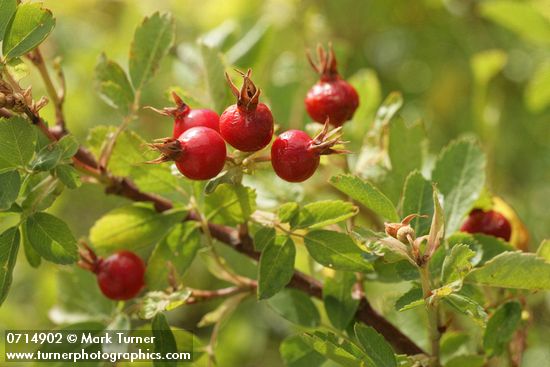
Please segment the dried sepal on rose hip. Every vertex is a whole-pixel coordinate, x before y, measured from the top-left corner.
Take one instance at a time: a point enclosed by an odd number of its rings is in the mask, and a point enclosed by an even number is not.
[[[172,92],[172,97],[176,105],[175,107],[166,107],[161,109],[157,109],[149,106],[148,108],[164,116],[172,116],[174,119],[173,133],[172,137],[175,138],[179,137],[182,133],[193,127],[207,127],[219,132],[219,117],[217,113],[209,109],[192,109],[174,92]]]
[[[475,209],[470,212],[468,217],[461,227],[461,231],[469,233],[480,233],[504,239],[506,241],[510,240],[512,231],[512,227],[508,219],[502,214],[494,210],[484,211],[481,209]]]
[[[174,161],[177,168],[185,177],[194,180],[207,180],[215,177],[223,170],[226,160],[227,154],[225,142],[218,132],[212,129],[200,126],[202,127],[193,127],[186,131],[176,138],[165,138],[157,140],[148,146],[160,152],[161,156],[154,160],[146,163],[161,163],[169,161]]]
[[[327,53],[320,44],[317,49],[319,63],[314,62],[309,51],[307,55],[308,60],[314,70],[320,75],[320,79],[307,93],[305,100],[306,109],[310,117],[315,121],[323,124],[328,118],[331,124],[337,127],[341,125],[352,118],[359,104],[359,97],[353,86],[343,79],[341,77],[337,69],[337,61],[331,44],[329,44],[329,50]]]
[[[416,239],[416,233],[410,225],[411,221],[415,218],[420,217],[426,217],[421,215],[415,214],[411,214],[403,218],[401,222],[397,223],[384,223],[385,233],[390,236],[399,240],[400,242],[407,243]]]
[[[79,266],[96,274],[98,284],[101,291],[107,298],[114,300],[128,300],[134,298],[141,290],[145,284],[145,265],[142,259],[133,252],[124,250],[116,252],[105,259],[97,256],[93,250],[86,245],[80,251],[80,257]]]
[[[245,152],[254,152],[260,150],[265,147],[271,142],[274,126],[272,113],[268,106],[258,100],[261,93],[250,78],[251,74],[250,68],[246,74],[241,73],[243,80],[243,84],[240,90],[234,84],[227,73],[225,75],[232,92],[237,99],[237,103],[227,107],[220,117],[220,132],[225,141],[238,150]]]
[[[5,108],[14,112],[19,113],[25,112],[27,110],[31,112],[36,113],[47,104],[47,99],[44,97],[37,101],[32,100],[32,89],[29,87],[22,91],[16,91],[6,82],[0,79],[0,108]]]
[[[341,134],[341,128],[337,128],[329,132],[329,123],[327,120],[322,131],[317,136],[312,139],[304,132],[300,130],[289,130],[279,135],[272,144],[271,153],[271,160],[272,166],[276,174],[281,178],[289,182],[303,182],[312,176],[318,168],[321,155],[348,153],[348,151],[336,149],[334,146],[346,143],[340,140]]]

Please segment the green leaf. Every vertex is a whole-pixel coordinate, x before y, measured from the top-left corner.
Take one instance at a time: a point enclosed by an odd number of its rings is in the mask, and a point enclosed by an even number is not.
[[[532,112],[541,112],[550,105],[550,62],[545,62],[538,66],[535,72],[531,78],[525,90],[525,95],[524,95],[527,106]]]
[[[487,324],[483,340],[483,346],[486,353],[490,356],[502,354],[505,350],[507,345],[512,338],[521,321],[521,305],[516,301],[512,301],[504,304],[499,307],[490,318]]]
[[[130,49],[129,64],[129,71],[133,85],[136,90],[140,90],[156,72],[163,57],[167,54],[175,39],[175,25],[171,15],[167,14],[161,15],[157,12],[149,17],[145,17],[141,25],[137,27]]]
[[[201,245],[200,234],[197,229],[196,223],[188,222],[176,224],[170,231],[156,246],[148,260],[146,272],[146,282],[148,289],[155,290],[161,290],[165,289],[169,286],[168,279],[172,271],[175,276],[175,280],[179,283],[181,279],[192,263]]]
[[[235,193],[241,209],[243,221],[247,221],[256,209],[256,195],[254,190],[241,184],[237,184],[232,186]]]
[[[41,262],[41,258],[34,248],[30,243],[26,237],[26,233],[22,226],[21,241],[23,245],[25,256],[27,260],[27,261],[31,267],[36,268],[40,266]]]
[[[204,71],[210,99],[210,104],[217,113],[220,114],[224,111],[226,107],[232,103],[234,103],[228,86],[224,76],[226,67],[225,62],[218,48],[206,45],[203,41],[199,41],[199,46],[203,62]]]
[[[280,346],[280,352],[286,367],[303,367],[320,366],[325,360],[325,358],[314,350],[298,335],[294,335],[284,339]]]
[[[0,172],[7,169],[23,167],[27,164],[34,154],[34,147],[36,139],[36,133],[31,124],[22,118],[18,117],[14,117],[9,119],[0,119]]]
[[[173,210],[163,213],[159,213],[150,207],[138,204],[117,208],[107,213],[94,224],[90,231],[90,240],[98,251],[102,253],[108,253],[120,249],[129,249],[134,251],[145,248],[159,241],[166,233],[169,229],[184,218],[186,214],[183,210]]]
[[[256,194],[254,189],[240,185],[220,184],[212,194],[206,196],[206,214],[208,219],[215,223],[230,225],[237,225],[246,221],[249,217],[256,207]]]
[[[444,148],[439,156],[434,170],[432,174],[432,179],[437,185],[437,187],[444,197],[444,207],[446,219],[446,230],[447,234],[451,234],[458,230],[463,219],[473,204],[477,199],[484,185],[486,160],[485,155],[477,143],[469,139],[461,139],[454,142]]]
[[[354,328],[356,337],[366,353],[371,359],[376,367],[397,367],[397,362],[392,348],[384,338],[384,337],[371,327],[356,323]]]
[[[274,228],[270,227],[261,227],[254,235],[254,244],[255,248],[257,251],[261,251],[272,242],[275,241],[276,232]]]
[[[433,215],[427,242],[427,248],[428,256],[431,257],[439,247],[442,239],[443,239],[445,231],[445,220],[438,196],[438,192],[436,187],[434,185],[433,190],[432,200],[434,204]]]
[[[460,355],[462,356],[457,356],[449,360],[445,365],[445,367],[483,367],[485,364],[485,359],[483,356],[471,355]]]
[[[359,304],[359,299],[353,297],[352,293],[356,280],[355,274],[350,272],[335,272],[334,277],[326,277],[323,289],[323,301],[327,315],[333,326],[341,330],[345,330],[353,318]]]
[[[470,249],[468,245],[464,244],[458,244],[451,248],[449,255],[445,257],[442,270],[441,279],[444,284],[448,284],[458,280],[462,280],[469,273],[472,268],[471,259],[475,256],[475,252]]]
[[[296,225],[290,225],[294,228],[300,228],[313,229],[325,227],[329,225],[343,221],[357,214],[359,209],[351,203],[339,200],[327,200],[325,201],[320,201],[308,204],[300,210]]]
[[[305,244],[310,255],[320,264],[336,270],[343,270],[365,272],[373,268],[366,258],[367,253],[361,250],[352,239],[351,237],[345,234],[337,232],[324,230],[316,230],[308,233],[305,237]]]
[[[17,5],[17,0],[0,0],[0,43],[4,38],[4,36],[9,23],[16,11]]]
[[[528,40],[544,45],[550,44],[550,21],[530,3],[526,2],[520,2],[509,0],[494,0],[484,2],[479,4],[481,15],[507,28]]]
[[[78,140],[71,134],[65,135],[56,143],[61,151],[61,159],[63,163],[70,163],[72,157],[76,154],[80,147]]]
[[[56,22],[50,10],[42,8],[42,3],[25,3],[18,6],[16,12],[9,25],[4,36],[3,45],[3,55],[8,59],[10,59],[21,56],[32,50],[45,40],[54,27]]]
[[[98,62],[95,69],[95,86],[102,100],[110,106],[119,110],[124,115],[128,114],[130,107],[134,100],[134,93],[131,85],[125,72],[119,64],[112,60],[108,59],[104,53],[102,53],[99,58]]]
[[[482,326],[486,323],[487,319],[487,315],[485,311],[482,306],[472,299],[464,295],[455,293],[451,293],[443,297],[443,302],[450,306],[459,312],[466,315],[470,317],[480,325]]]
[[[9,209],[16,200],[18,196],[21,186],[21,179],[18,171],[8,171],[0,174],[0,210],[5,210]]]
[[[470,260],[474,266],[482,265],[494,257],[506,251],[515,251],[514,247],[508,243],[496,237],[482,234],[470,234],[462,232],[457,232],[448,238],[447,242],[449,247],[452,247],[458,244],[466,244],[472,251],[476,252],[476,256]]]
[[[422,148],[425,137],[425,132],[423,124],[419,121],[409,126],[402,117],[393,119],[390,124],[388,153],[391,164],[391,171],[382,185],[384,191],[393,202],[397,203],[400,199],[404,181],[411,171],[422,168]]]
[[[75,189],[81,186],[81,181],[78,173],[73,166],[66,164],[58,165],[55,169],[55,174],[58,179],[66,186],[70,189]]]
[[[26,196],[22,203],[22,208],[28,212],[34,212],[44,210],[51,206],[63,190],[64,186],[59,180],[45,172],[40,175],[35,174],[25,181],[24,189],[26,187],[23,191]]]
[[[307,294],[293,289],[285,289],[272,297],[267,301],[270,307],[277,313],[284,318],[294,323],[308,327],[315,327],[319,325],[320,321],[320,315],[315,305]]]
[[[34,158],[29,165],[32,170],[37,171],[48,171],[55,168],[60,161],[62,156],[62,152],[58,145],[53,143],[47,145],[42,148]]]
[[[293,240],[289,237],[279,237],[274,241],[270,242],[263,250],[259,261],[258,276],[258,300],[266,299],[271,297],[285,287],[290,281],[294,273],[294,265],[296,254],[295,246]]]
[[[339,175],[331,177],[330,182],[333,186],[361,204],[370,209],[385,219],[392,222],[399,222],[399,217],[395,208],[390,199],[389,199],[370,183],[362,180],[361,178],[351,175]]]
[[[402,206],[402,213],[404,217],[410,214],[417,214],[427,216],[426,218],[419,217],[412,220],[410,224],[413,229],[415,230],[417,237],[427,234],[430,226],[430,219],[433,215],[433,210],[434,206],[433,202],[432,187],[431,183],[423,177],[417,169],[409,174],[405,181]]]
[[[405,311],[424,304],[423,290],[418,286],[414,286],[396,301],[395,306],[396,311]]]
[[[300,210],[299,205],[295,202],[289,202],[282,204],[278,209],[277,214],[280,222],[283,223],[289,223],[293,222],[295,218],[299,213]]]
[[[519,252],[505,252],[495,257],[489,261],[483,266],[475,269],[466,277],[465,281],[495,287],[525,289],[533,290],[550,289],[550,263],[532,253],[523,253]]]
[[[16,261],[20,243],[20,235],[18,227],[13,227],[0,234],[0,305],[3,303],[7,296],[12,282],[12,274]]]
[[[39,212],[28,217],[23,226],[23,231],[25,231],[25,235],[29,242],[40,256],[49,261],[59,264],[70,264],[76,261],[78,257],[77,245],[76,240],[65,222],[49,213]]]
[[[550,240],[547,239],[542,241],[537,250],[537,256],[538,256],[544,259],[548,262],[550,263]]]
[[[177,352],[177,346],[175,338],[168,324],[165,316],[161,313],[158,313],[153,319],[151,324],[152,332],[154,337],[154,351],[164,356],[168,353],[172,353]],[[158,367],[173,367],[177,366],[177,361],[173,360],[153,360],[153,366]]]
[[[377,367],[371,359],[356,345],[345,339],[340,338],[332,332],[317,331],[313,333],[306,333],[300,336],[304,342],[324,357],[333,361],[343,366],[350,367]]]

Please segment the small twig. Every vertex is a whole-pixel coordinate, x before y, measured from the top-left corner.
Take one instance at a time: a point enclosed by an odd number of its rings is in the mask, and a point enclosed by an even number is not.
[[[184,302],[187,304],[194,304],[211,300],[213,299],[227,297],[241,293],[249,293],[253,291],[257,288],[257,282],[251,279],[250,279],[248,284],[245,286],[233,286],[225,288],[214,290],[205,290],[191,289],[192,295]]]
[[[59,92],[55,87],[47,67],[42,56],[40,49],[37,47],[33,52],[28,55],[28,57],[38,70],[44,83],[47,92],[55,108],[56,124],[62,131],[66,131],[66,125],[63,111],[63,107],[65,92],[65,82],[61,72],[58,72],[61,82],[60,80],[61,87]]]
[[[123,119],[122,123],[118,126],[115,132],[108,138],[107,142],[101,152],[99,160],[99,167],[102,171],[106,171],[111,156],[117,140],[120,135],[129,125],[136,117],[137,112],[139,108],[139,104],[141,92],[139,89],[135,91],[134,100],[131,107],[130,111],[127,116]]]
[[[441,335],[439,325],[439,308],[436,302],[432,304],[428,303],[427,298],[431,296],[432,290],[429,267],[429,263],[425,263],[419,270],[426,310],[427,311],[429,326],[429,331],[431,346],[431,354],[433,361],[432,367],[440,367],[440,341]]]
[[[243,286],[247,286],[251,284],[249,279],[241,276],[237,274],[225,264],[222,258],[217,251],[215,247],[209,225],[206,217],[195,208],[195,209],[198,214],[201,228],[206,240],[206,244],[212,254],[213,258],[216,263],[226,274],[228,279],[232,279],[235,283]]]

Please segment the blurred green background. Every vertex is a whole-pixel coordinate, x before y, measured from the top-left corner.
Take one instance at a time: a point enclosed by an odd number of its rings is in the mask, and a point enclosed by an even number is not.
[[[221,50],[228,65],[254,69],[253,77],[271,106],[277,123],[283,127],[303,127],[308,120],[303,107],[303,96],[317,78],[306,62],[305,49],[330,41],[334,44],[342,74],[360,84],[362,115],[346,126],[348,133],[364,133],[370,125],[375,108],[389,92],[396,90],[403,92],[405,103],[402,114],[408,122],[423,119],[430,139],[429,151],[435,152],[461,134],[475,134],[480,137],[489,156],[489,188],[514,207],[531,233],[531,250],[550,232],[550,2],[546,0],[530,1],[421,0],[417,1],[320,0],[316,1],[280,0],[156,0],[114,1],[82,0],[66,1],[46,0],[43,5],[52,10],[57,20],[56,29],[41,49],[48,60],[60,56],[67,81],[66,115],[69,129],[84,143],[89,127],[102,124],[119,124],[120,116],[100,100],[94,90],[93,71],[101,51],[126,66],[129,46],[135,29],[143,17],[158,10],[172,12],[176,20],[177,44],[142,97],[143,104],[159,107],[169,104],[167,89],[178,86],[194,105],[209,105],[204,88],[200,51],[196,40]],[[291,328],[265,306],[249,300],[221,331],[218,355],[221,366],[282,366],[277,349],[280,341]],[[5,328],[50,328],[60,314],[54,306],[59,296],[56,284],[57,267],[47,264],[32,270],[20,255],[11,292],[0,312],[0,327]],[[113,196],[104,196],[101,187],[86,184],[78,190],[65,193],[52,210],[67,222],[77,237],[86,236],[93,222],[108,210],[126,202]],[[550,346],[537,336],[549,335],[550,314],[541,312],[542,322],[533,335],[525,362],[526,366],[544,365],[550,358]],[[170,135],[171,121],[142,109],[139,120],[131,128],[148,138]],[[204,312],[215,304],[188,307],[171,315],[176,324],[192,328]],[[189,283],[210,287],[218,284],[198,267],[188,274]],[[43,94],[41,81],[32,72],[22,84],[33,84],[36,97]],[[378,294],[375,306],[381,307],[395,294]],[[413,336],[415,323],[400,320]],[[43,115],[53,122],[53,110],[48,106]],[[550,304],[550,296],[539,295],[540,302]],[[1,218],[0,227],[8,227],[8,219]]]

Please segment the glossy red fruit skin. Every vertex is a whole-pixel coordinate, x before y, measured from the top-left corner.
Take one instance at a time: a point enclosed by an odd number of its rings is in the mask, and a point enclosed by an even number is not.
[[[270,143],[273,133],[273,117],[270,109],[264,103],[259,103],[255,108],[247,109],[236,104],[230,106],[221,114],[219,125],[221,134],[225,141],[238,150],[245,152],[254,152],[260,150],[265,147]]]
[[[136,296],[144,286],[145,265],[142,259],[132,252],[128,251],[120,251],[104,259],[99,260],[96,271],[98,284],[102,293],[109,299],[118,300],[127,300]]]
[[[312,176],[318,167],[320,162],[320,155],[312,146],[313,141],[305,132],[298,130],[290,130],[283,133],[273,142],[271,150],[271,160],[272,166],[277,176],[288,182],[303,182]]]
[[[188,178],[194,180],[208,180],[218,175],[222,170],[224,166],[226,158],[226,147],[223,139],[218,132],[212,129],[204,127],[193,127],[181,134],[176,140],[180,143],[181,153],[174,162],[181,173]]]
[[[352,118],[359,104],[359,97],[354,87],[338,76],[333,77],[322,77],[308,92],[305,99],[305,103],[306,109],[310,117],[315,121],[323,124],[328,118],[331,125],[338,127]]]
[[[174,122],[173,135],[174,138],[178,138],[181,134],[193,127],[201,127],[199,126],[210,128],[218,132],[219,132],[219,117],[217,113],[211,110],[207,109],[188,109],[187,113],[182,114],[176,117]]]
[[[491,210],[486,212],[480,209],[475,209],[470,212],[469,216],[463,224],[460,231],[471,233],[481,233],[501,238],[506,241],[510,241],[512,229],[510,222],[501,213]]]

